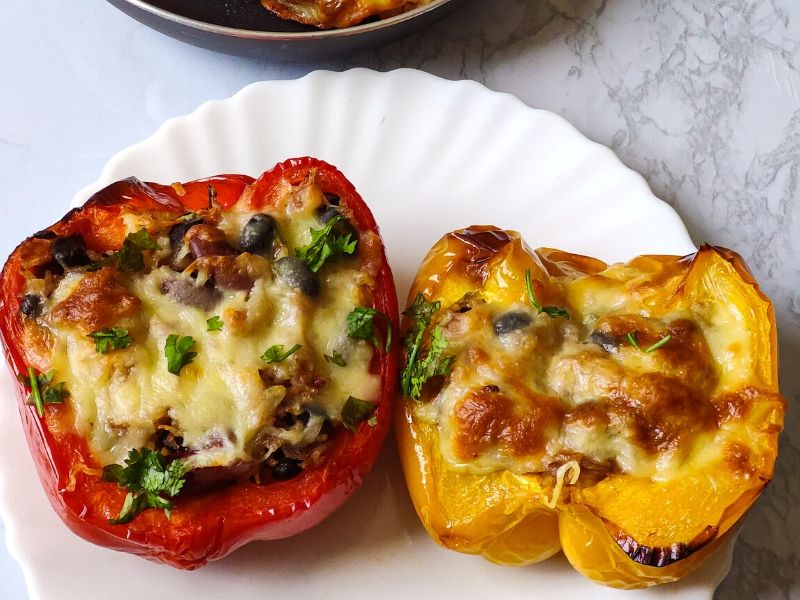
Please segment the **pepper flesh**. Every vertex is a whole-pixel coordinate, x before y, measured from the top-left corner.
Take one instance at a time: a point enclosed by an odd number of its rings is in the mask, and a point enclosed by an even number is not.
[[[397,365],[396,349],[376,348],[371,369],[381,377],[380,396],[373,424],[361,423],[355,432],[344,429],[337,434],[321,465],[309,467],[293,479],[261,485],[251,481],[237,483],[199,496],[173,498],[174,508],[169,520],[161,510],[147,510],[125,525],[111,525],[127,492],[115,484],[100,481],[100,466],[93,457],[86,440],[70,430],[70,404],[46,405],[41,420],[26,403],[27,391],[18,385],[19,409],[28,442],[41,482],[54,509],[72,531],[93,543],[185,569],[193,569],[224,556],[250,541],[286,538],[314,526],[335,510],[361,483],[375,461],[388,431]],[[216,191],[215,204],[225,210],[242,201],[255,210],[274,204],[279,186],[297,185],[313,172],[323,191],[338,195],[341,208],[361,233],[379,233],[373,215],[355,189],[335,167],[309,157],[287,160],[255,180],[243,175],[225,175],[172,186],[142,183],[133,179],[113,183],[47,230],[59,236],[81,233],[92,251],[118,250],[126,234],[119,218],[121,210],[155,210],[178,215],[209,206],[209,185]],[[25,248],[31,237],[13,252],[0,275],[0,331],[8,364],[14,372],[24,371],[29,364],[43,373],[48,367],[45,357],[31,356],[24,346],[24,322],[19,309],[24,290]],[[378,266],[372,293],[374,308],[388,316],[395,329],[398,321],[395,287],[382,245],[376,244],[364,249]]]
[[[529,250],[516,233],[488,226],[476,226],[444,236],[425,257],[408,297],[409,306],[420,292],[428,301],[440,301],[444,309],[469,294],[480,293],[489,301],[508,306],[526,302],[525,271],[534,273],[534,292],[541,305],[566,305],[580,281],[638,277],[635,288],[654,310],[726,302],[741,315],[752,344],[745,382],[752,394],[742,396],[747,435],[740,441],[748,453],[745,471],[724,461],[711,463],[679,479],[662,481],[614,472],[556,490],[556,480],[551,473],[520,473],[502,469],[476,473],[454,468],[443,456],[438,425],[418,412],[438,394],[436,387],[424,391],[419,403],[407,398],[398,404],[395,425],[400,455],[411,496],[420,519],[434,540],[443,546],[503,564],[518,565],[538,562],[562,550],[576,569],[596,582],[619,588],[639,588],[676,580],[698,567],[734,527],[772,476],[785,405],[778,391],[775,319],[771,304],[761,292],[739,256],[726,249],[704,246],[691,257],[640,256],[612,273],[603,261],[550,249]],[[411,329],[408,319],[404,319],[401,334]]]

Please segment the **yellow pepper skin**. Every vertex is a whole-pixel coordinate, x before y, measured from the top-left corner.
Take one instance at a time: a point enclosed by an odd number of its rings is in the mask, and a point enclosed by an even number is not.
[[[641,588],[677,580],[698,567],[734,528],[771,478],[786,405],[778,390],[775,316],[770,301],[760,290],[740,257],[730,250],[708,246],[687,257],[640,256],[623,265],[607,265],[599,260],[550,249],[530,250],[516,233],[489,226],[475,226],[445,235],[426,256],[409,293],[408,306],[421,294],[427,301],[441,301],[441,308],[426,330],[426,339],[464,299],[478,296],[491,306],[518,306],[529,301],[524,274],[530,271],[532,291],[540,305],[565,307],[576,326],[593,326],[588,316],[600,296],[626,299],[626,310],[668,320],[675,314],[690,315],[701,330],[711,361],[713,385],[707,398],[716,409],[714,424],[674,470],[642,476],[617,467],[594,473],[581,456],[569,456],[581,468],[573,470],[565,463],[556,477],[556,465],[536,473],[509,468],[472,468],[454,464],[442,453],[442,421],[448,414],[431,419],[429,409],[449,383],[450,375],[426,382],[418,399],[404,398],[396,407],[396,438],[408,488],[420,520],[435,541],[445,547],[509,566],[540,562],[562,550],[575,569],[596,582],[618,588]],[[406,316],[400,330],[406,336],[414,324]],[[557,321],[539,313],[545,327],[556,326]],[[677,339],[664,354],[681,352]],[[643,343],[641,360],[650,360],[649,353]],[[634,352],[629,346],[618,352]]]

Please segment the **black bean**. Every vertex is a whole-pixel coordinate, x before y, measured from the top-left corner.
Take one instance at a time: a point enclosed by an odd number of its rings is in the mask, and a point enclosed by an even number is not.
[[[280,455],[281,456],[276,457],[277,462],[271,471],[273,477],[277,480],[286,480],[294,478],[302,472],[302,468],[300,465],[300,461]]]
[[[309,297],[315,297],[319,295],[320,289],[319,281],[315,273],[310,270],[306,264],[296,257],[283,257],[276,262],[275,267],[277,272],[284,281],[291,287],[296,288]]]
[[[53,244],[51,250],[54,259],[65,270],[86,265],[91,262],[86,252],[86,246],[83,238],[79,233],[69,236],[57,239]]]
[[[619,342],[616,337],[608,333],[598,330],[596,330],[591,334],[590,339],[595,343],[602,347],[607,353],[614,353],[618,351],[619,347]]]
[[[274,418],[273,426],[283,429],[289,429],[296,423],[296,416],[290,413],[285,413]]]
[[[329,204],[335,206],[339,206],[340,202],[340,196],[334,193],[330,192],[324,192],[324,196]]]
[[[265,253],[271,250],[277,229],[277,222],[272,216],[265,214],[256,214],[246,223],[242,230],[240,241],[240,246],[243,251],[253,253]]]
[[[196,225],[203,224],[203,219],[198,217],[182,221],[176,224],[170,229],[169,238],[173,251],[177,251],[183,244],[185,235],[189,229]]]
[[[528,313],[517,311],[505,313],[493,321],[494,330],[498,336],[504,335],[519,330],[531,324],[532,318]]]
[[[156,450],[166,449],[170,455],[180,453],[182,454],[187,452],[189,449],[183,446],[183,440],[182,436],[178,435],[167,429],[157,429],[151,439],[153,442]]]
[[[27,294],[22,299],[20,303],[20,312],[29,318],[33,319],[40,315],[41,308],[41,303],[42,299],[39,295],[33,294]]]
[[[32,272],[35,277],[40,279],[45,278],[48,272],[55,276],[59,276],[64,274],[64,269],[54,260],[52,260],[43,265],[39,265],[32,268]]]

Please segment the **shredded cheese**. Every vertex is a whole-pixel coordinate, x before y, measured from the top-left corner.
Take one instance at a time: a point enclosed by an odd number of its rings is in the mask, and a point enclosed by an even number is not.
[[[287,283],[274,269],[276,257],[240,253],[231,272],[245,272],[255,280],[249,290],[225,287],[195,260],[181,273],[168,264],[169,253],[155,256],[144,271],[114,273],[115,282],[139,300],[138,309],[113,325],[126,328],[134,340],[128,347],[99,355],[83,331],[48,317],[58,303],[70,298],[88,272],[67,272],[44,305],[42,323],[54,337],[52,366],[69,391],[75,416],[74,428],[85,437],[99,464],[121,463],[131,450],[148,446],[157,430],[170,431],[190,452],[185,461],[188,468],[214,467],[263,460],[260,448],[253,449],[254,440],[279,440],[285,444],[312,444],[324,420],[340,421],[342,409],[350,394],[366,401],[378,401],[381,376],[369,372],[374,349],[368,342],[352,340],[346,335],[346,316],[357,306],[372,301],[364,293],[374,284],[360,257],[332,262],[318,272],[321,294],[311,299]],[[287,188],[293,199],[266,211],[278,222],[277,253],[285,255],[310,242],[312,228],[320,228],[318,211],[325,198],[317,186],[310,184],[301,189]],[[243,227],[256,212],[242,203],[221,214],[215,224],[232,248],[238,247]],[[176,375],[167,370],[165,343],[170,335],[192,336],[197,356]],[[274,344],[289,348],[296,344],[303,348],[284,362],[269,364],[259,357]],[[298,414],[305,410],[312,415],[307,425],[299,421],[287,429],[273,424],[283,408]],[[322,357],[336,350],[347,356],[347,366],[330,365]],[[168,222],[153,234],[169,249]],[[221,315],[223,329],[208,332],[207,319]],[[128,231],[137,231],[149,214],[143,213]],[[178,251],[178,260],[188,251],[185,243]],[[85,302],[103,303],[100,295]],[[283,403],[290,389],[299,399],[289,398]],[[152,232],[157,221],[143,224]],[[293,380],[300,371],[306,379]]]
[[[565,476],[569,473],[568,485],[575,485],[580,475],[580,466],[578,462],[573,460],[561,465],[556,472],[556,484],[554,488],[552,497],[545,503],[547,507],[553,509],[556,505],[561,495],[565,480]]]
[[[83,463],[77,463],[72,466],[70,470],[67,484],[65,487],[64,491],[71,493],[75,490],[77,483],[77,474],[82,473],[94,478],[98,478],[102,476],[103,471],[100,469],[91,468]]]

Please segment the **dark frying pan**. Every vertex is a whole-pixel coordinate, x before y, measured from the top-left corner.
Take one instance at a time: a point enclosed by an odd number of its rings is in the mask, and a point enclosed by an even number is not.
[[[286,61],[328,58],[380,46],[400,39],[436,21],[460,4],[464,0],[435,0],[429,4],[385,20],[376,20],[352,27],[323,31],[278,18],[261,6],[260,0],[108,0],[111,4],[142,23],[173,38],[201,47],[224,53]]]

